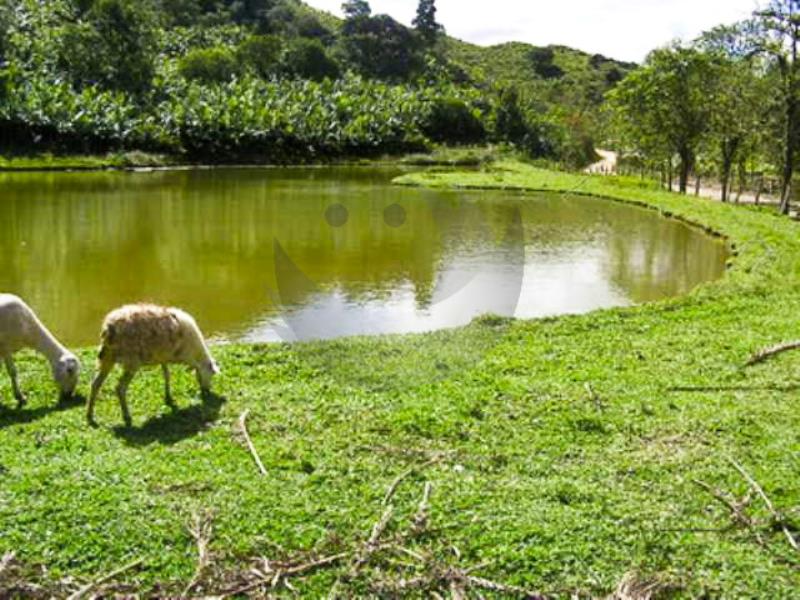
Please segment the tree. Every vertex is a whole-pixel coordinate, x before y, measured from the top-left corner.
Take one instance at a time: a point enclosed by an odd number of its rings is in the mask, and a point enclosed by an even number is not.
[[[496,134],[502,139],[518,145],[523,143],[528,133],[528,126],[520,108],[519,93],[516,87],[510,87],[501,91],[499,97],[499,101],[496,108],[495,129]]]
[[[365,0],[348,0],[342,4],[342,9],[346,19],[356,19],[371,16],[372,11],[369,3]]]
[[[782,103],[782,140],[783,146],[781,200],[780,211],[784,214],[788,214],[790,206],[792,182],[798,150],[798,133],[800,133],[800,64],[798,64],[798,51],[800,47],[800,0],[770,0],[768,7],[764,10],[755,12],[755,20],[748,25],[747,29],[755,51],[768,58],[774,65],[780,77],[780,85],[779,90]]]
[[[2,68],[5,61],[5,56],[7,40],[8,30],[10,26],[11,12],[11,8],[9,5],[7,0],[0,0],[0,68]]]
[[[673,155],[677,155],[680,161],[679,176],[679,190],[686,194],[689,175],[693,169],[699,146],[708,129],[710,110],[709,78],[711,61],[708,55],[696,49],[678,46],[652,51],[643,66],[626,77],[609,95],[618,126],[624,137],[632,143],[636,150],[649,157],[659,157],[671,161]]]
[[[735,28],[719,27],[703,35],[699,41],[699,48],[711,56],[709,84],[710,91],[708,144],[717,164],[722,191],[721,198],[723,202],[728,202],[732,171],[735,165],[746,159],[748,150],[753,148],[763,126],[763,78],[756,73],[755,59],[739,42],[739,36]]]
[[[82,20],[65,26],[60,51],[60,63],[71,75],[75,83],[79,86],[96,84],[106,88],[141,94],[149,88],[155,71],[154,62],[157,54],[156,15],[151,3],[134,0],[96,0]]]
[[[422,67],[416,39],[410,30],[387,15],[351,17],[347,19],[342,27],[341,49],[346,62],[366,77],[393,80],[407,80]]]
[[[229,81],[240,72],[240,62],[231,50],[225,47],[206,48],[191,50],[179,63],[179,72],[187,79],[200,81],[206,83],[224,83]]]
[[[246,24],[255,24],[260,23],[265,19],[267,14],[274,4],[274,0],[226,0],[231,16],[235,22]]]
[[[554,63],[555,53],[551,47],[538,47],[530,50],[528,56],[531,63],[536,74],[545,79],[558,79],[564,76],[564,71]]]
[[[337,63],[328,56],[323,45],[318,39],[308,38],[294,38],[288,45],[284,58],[284,69],[289,74],[301,78],[321,81],[327,78],[334,79],[339,76],[339,68]]]
[[[250,69],[261,78],[267,79],[277,74],[283,50],[283,42],[280,37],[273,35],[255,35],[249,37],[240,44],[236,53],[239,60],[244,66]]]
[[[416,16],[412,23],[424,43],[427,47],[434,47],[440,34],[443,30],[443,26],[436,21],[436,11],[435,0],[420,0],[418,6]]]

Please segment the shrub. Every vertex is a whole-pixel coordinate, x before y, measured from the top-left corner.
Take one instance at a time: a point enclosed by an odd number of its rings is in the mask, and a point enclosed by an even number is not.
[[[195,50],[188,53],[179,63],[179,71],[185,79],[200,81],[206,83],[220,83],[229,81],[240,72],[240,65],[235,56],[229,49],[222,47]]]
[[[237,55],[242,65],[251,70],[260,77],[269,78],[277,74],[279,70],[283,49],[283,42],[278,36],[270,35],[256,35],[248,38],[237,48]]]
[[[527,123],[519,105],[519,92],[513,87],[502,91],[496,108],[495,129],[495,135],[502,141],[508,141],[515,144],[521,144],[525,139],[529,132]]]
[[[283,59],[284,69],[289,75],[321,82],[325,78],[334,79],[339,76],[340,70],[337,63],[327,55],[325,48],[319,40],[307,38],[295,38],[288,46]]]
[[[529,56],[534,71],[541,77],[545,79],[557,79],[564,76],[564,71],[554,63],[555,54],[553,49],[548,47],[530,49]]]
[[[432,140],[438,142],[446,142],[462,144],[477,143],[484,141],[486,137],[486,132],[483,124],[478,114],[469,107],[464,101],[453,98],[443,98],[435,101],[426,120],[423,124],[423,132]]]
[[[325,44],[332,42],[334,38],[333,32],[323,24],[317,16],[309,13],[300,13],[295,19],[297,34],[302,37],[313,38],[318,39]]]

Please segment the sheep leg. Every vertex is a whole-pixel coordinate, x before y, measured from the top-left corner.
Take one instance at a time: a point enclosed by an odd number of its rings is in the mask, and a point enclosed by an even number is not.
[[[132,426],[132,420],[128,407],[126,398],[128,388],[137,371],[136,369],[125,369],[117,385],[116,391],[118,398],[124,422],[127,428]]]
[[[20,389],[18,381],[18,373],[14,362],[12,356],[7,356],[4,360],[6,368],[12,384],[13,393],[17,403],[17,408],[22,408],[26,403],[26,398]]]
[[[164,393],[165,403],[173,410],[177,409],[177,407],[172,396],[171,392],[170,377],[170,372],[167,364],[162,365],[162,370],[164,381]]]
[[[100,362],[99,366],[99,370],[92,383],[90,395],[86,405],[86,416],[88,424],[92,426],[96,426],[96,422],[94,418],[94,408],[96,400],[102,387],[113,367],[113,364],[108,364]]]

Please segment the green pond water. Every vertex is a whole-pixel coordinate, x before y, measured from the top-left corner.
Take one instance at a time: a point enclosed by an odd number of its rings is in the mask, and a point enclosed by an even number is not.
[[[651,211],[605,200],[566,195],[408,189],[390,186],[395,169],[351,168],[239,169],[134,173],[30,173],[0,174],[0,291],[16,293],[33,306],[52,331],[70,346],[96,344],[101,320],[109,310],[124,303],[150,301],[183,307],[194,314],[208,336],[218,341],[264,341],[326,338],[357,334],[414,332],[463,325],[482,313],[535,317],[584,312],[603,307],[629,305],[681,294],[724,273],[727,252],[723,243],[679,222],[663,218]]]

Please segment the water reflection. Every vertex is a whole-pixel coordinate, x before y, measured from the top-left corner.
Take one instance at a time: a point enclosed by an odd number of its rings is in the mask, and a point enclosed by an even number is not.
[[[94,344],[100,321],[109,308],[129,301],[148,300],[182,306],[195,313],[205,330],[222,339],[264,340],[327,337],[357,333],[420,331],[462,324],[485,312],[530,317],[577,312],[656,299],[681,293],[724,272],[725,246],[698,231],[638,208],[595,199],[549,195],[522,196],[492,192],[438,192],[390,187],[391,169],[231,169],[145,173],[6,174],[0,177],[0,289],[22,295],[69,345]]]

